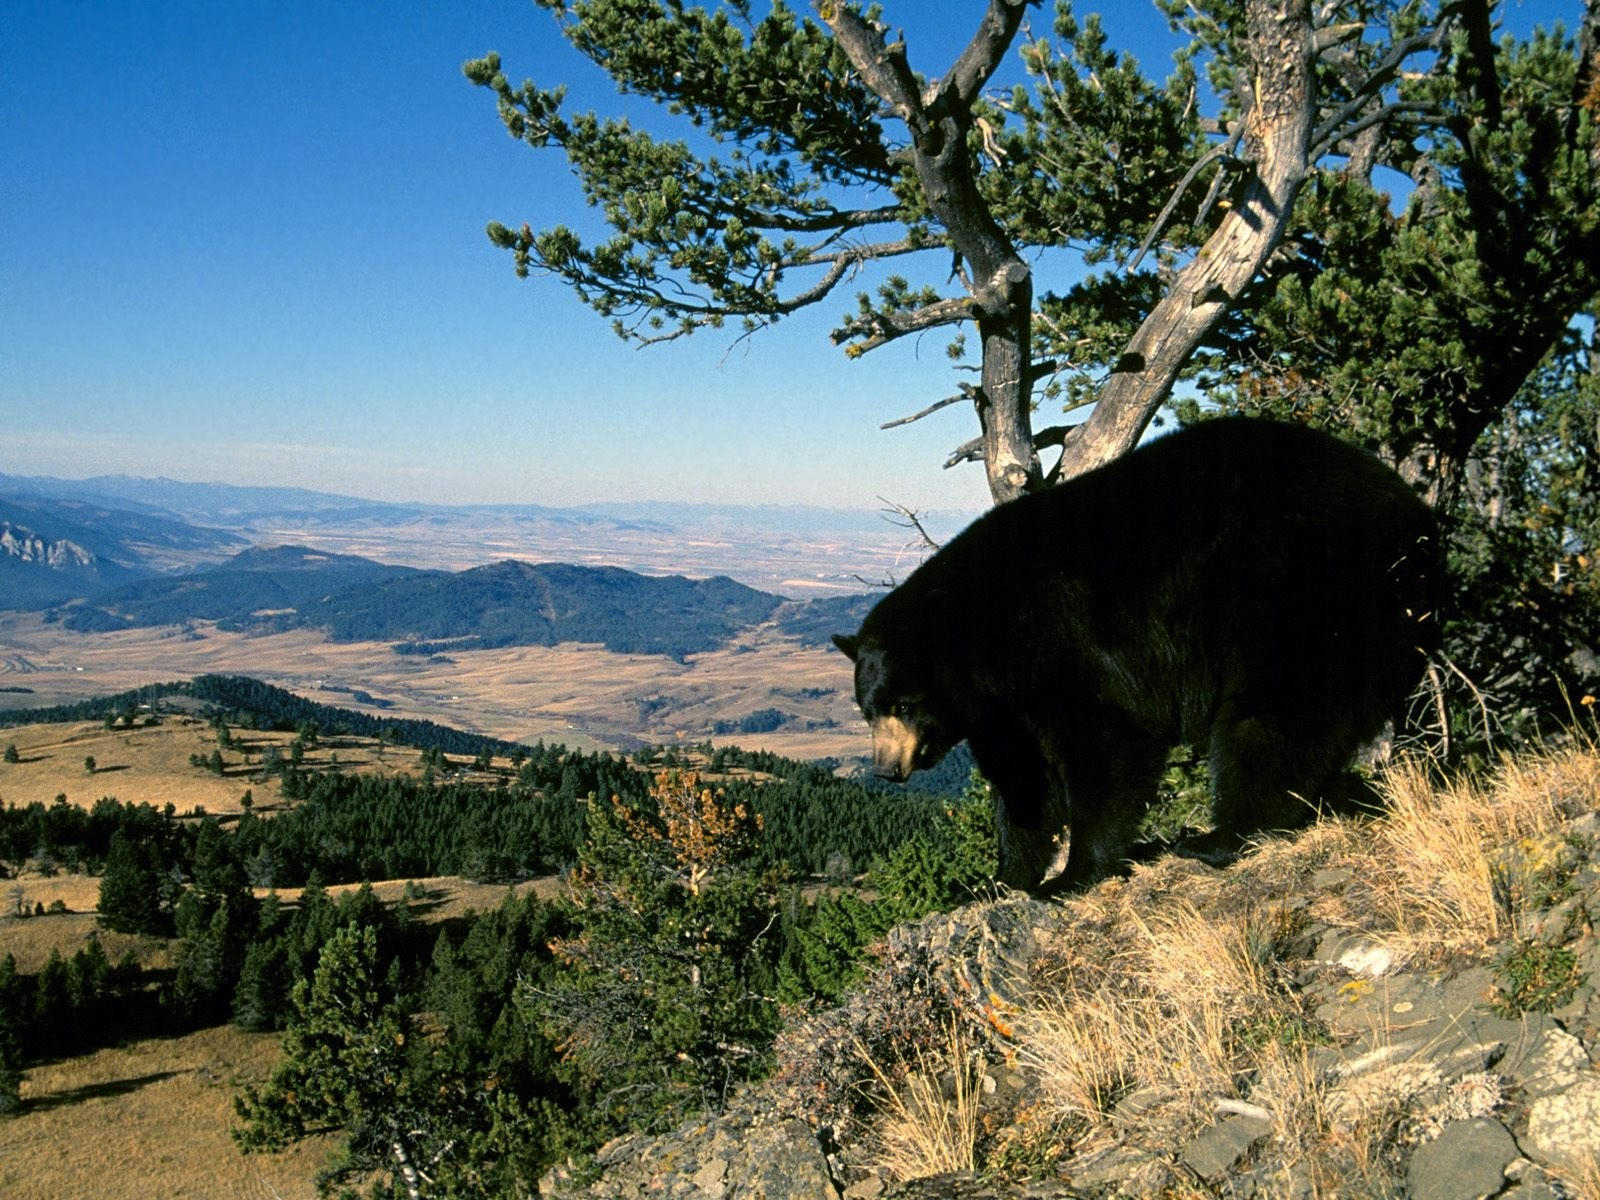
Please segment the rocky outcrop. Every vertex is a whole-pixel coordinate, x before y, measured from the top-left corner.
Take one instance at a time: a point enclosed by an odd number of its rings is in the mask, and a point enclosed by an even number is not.
[[[95,556],[77,543],[64,539],[48,541],[26,527],[0,521],[0,553],[25,563],[38,565],[54,569],[79,568],[87,567],[95,562]]]

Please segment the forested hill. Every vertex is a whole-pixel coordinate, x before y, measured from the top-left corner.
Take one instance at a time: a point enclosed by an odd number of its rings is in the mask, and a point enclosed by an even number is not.
[[[681,576],[651,577],[616,568],[505,561],[453,574],[417,573],[353,593],[341,593],[305,611],[309,622],[328,628],[335,639],[416,642],[429,651],[448,639],[452,648],[469,649],[514,645],[552,645],[562,642],[596,642],[616,652],[682,655],[716,648],[738,630],[768,619],[783,600],[722,577],[694,581]]]
[[[454,573],[384,565],[364,558],[291,547],[248,550],[212,569],[138,579],[58,610],[63,627],[82,633],[208,620],[225,630],[268,632],[307,627],[325,629],[336,641],[391,641],[412,652],[580,642],[597,642],[616,652],[683,656],[716,648],[741,629],[769,619],[784,600],[720,576],[696,581],[680,576],[645,576],[617,568],[505,561]]]
[[[149,576],[89,597],[83,604],[64,609],[63,626],[78,632],[104,632],[128,628],[179,624],[194,620],[215,620],[225,629],[259,629],[288,628],[306,624],[305,611],[347,592],[358,593],[392,578],[419,573],[413,568],[388,566],[360,557],[285,546],[268,549],[249,548],[216,567],[184,574]]]

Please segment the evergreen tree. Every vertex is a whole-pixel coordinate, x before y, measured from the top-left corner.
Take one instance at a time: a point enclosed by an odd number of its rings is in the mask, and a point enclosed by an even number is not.
[[[284,1058],[262,1089],[247,1088],[235,1105],[243,1124],[234,1130],[235,1139],[245,1152],[281,1149],[328,1125],[345,1131],[345,1150],[318,1179],[321,1187],[377,1170],[395,1170],[408,1194],[420,1197],[422,1174],[431,1174],[456,1151],[448,1123],[448,1098],[418,1087],[407,1059],[414,1029],[396,997],[386,991],[379,968],[377,931],[371,927],[349,924],[335,932],[324,946],[312,978],[296,984],[284,1044]]]
[[[260,1031],[282,1028],[290,1009],[291,980],[288,957],[281,942],[275,939],[251,942],[245,953],[232,999],[232,1016],[236,1024],[247,1030]]]
[[[618,800],[591,813],[588,836],[572,883],[577,933],[554,942],[559,969],[545,988],[525,993],[524,1000],[552,1038],[564,1039],[565,1065],[602,1120],[660,1126],[693,1111],[720,1107],[733,1083],[761,1075],[778,1022],[776,999],[777,928],[782,879],[755,866],[759,822],[752,812],[701,786],[696,775],[660,774],[647,802],[633,807]]]
[[[0,961],[0,1117],[12,1114],[21,1109],[20,1085],[22,1081],[22,1048],[29,1015],[24,997],[26,989],[17,971],[14,957],[8,953]]]
[[[1163,80],[1109,45],[1100,22],[1058,2],[1051,33],[1028,27],[1021,2],[972,5],[973,38],[949,63],[931,63],[888,13],[848,3],[818,5],[820,23],[781,3],[757,19],[745,3],[694,5],[633,0],[540,0],[570,41],[627,92],[659,103],[710,142],[668,141],[627,122],[567,111],[563,89],[511,84],[496,54],[465,64],[467,77],[493,93],[507,131],[536,149],[562,152],[612,231],[592,242],[565,225],[489,224],[519,274],[549,272],[640,344],[738,322],[747,333],[826,300],[869,269],[880,274],[831,334],[850,356],[947,328],[955,367],[978,376],[910,418],[969,404],[977,436],[953,449],[947,464],[981,461],[996,503],[1080,474],[1132,448],[1175,393],[1191,419],[1223,408],[1323,426],[1384,456],[1437,505],[1450,532],[1457,589],[1435,688],[1447,697],[1453,734],[1498,722],[1510,732],[1569,721],[1568,702],[1600,692],[1600,539],[1589,503],[1600,467],[1594,326],[1600,289],[1600,123],[1594,116],[1600,65],[1600,5],[1572,3],[1570,27],[1497,40],[1491,1],[1316,5],[1265,0],[1157,0],[1186,43]],[[915,286],[904,263],[920,259],[946,286]],[[1013,46],[1021,66],[1015,86],[991,87]],[[1087,414],[1035,428],[1035,413]],[[1574,387],[1548,386],[1564,370]]]
[[[164,879],[156,853],[147,843],[136,843],[119,828],[111,837],[99,890],[98,921],[105,928],[118,932],[164,935],[170,931],[169,916],[163,900]]]

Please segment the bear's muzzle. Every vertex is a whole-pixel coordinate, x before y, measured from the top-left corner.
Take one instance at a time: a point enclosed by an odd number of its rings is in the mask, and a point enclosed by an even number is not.
[[[885,716],[872,721],[873,759],[872,771],[876,776],[897,782],[905,781],[912,772],[919,743],[918,733],[898,716]]]

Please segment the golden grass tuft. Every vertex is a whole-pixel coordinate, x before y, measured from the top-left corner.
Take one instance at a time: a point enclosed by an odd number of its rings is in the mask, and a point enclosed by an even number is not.
[[[945,1043],[929,1052],[917,1051],[910,1061],[880,1062],[858,1041],[857,1052],[880,1093],[883,1112],[876,1129],[878,1166],[899,1180],[911,1180],[938,1174],[974,1170],[978,1128],[978,1101],[983,1065],[971,1038],[953,1016],[946,1028]]]
[[[1391,768],[1382,781],[1388,811],[1376,824],[1372,841],[1352,864],[1370,883],[1378,917],[1398,952],[1407,957],[1454,952],[1478,953],[1490,942],[1514,934],[1524,898],[1538,890],[1537,875],[1551,864],[1541,852],[1565,820],[1600,802],[1600,752],[1580,742],[1504,758],[1484,780],[1459,777],[1436,783],[1424,763],[1408,759]]]

